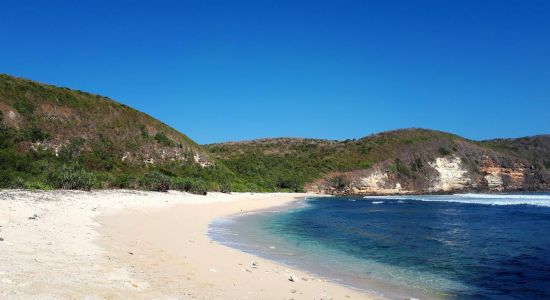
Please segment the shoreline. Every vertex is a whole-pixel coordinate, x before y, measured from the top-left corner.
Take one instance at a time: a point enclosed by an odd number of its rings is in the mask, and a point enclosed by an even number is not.
[[[5,190],[0,192],[0,254],[6,261],[0,268],[0,298],[20,299],[37,298],[111,298],[166,299],[170,298],[197,299],[373,299],[378,297],[346,287],[300,270],[290,268],[275,262],[233,249],[213,241],[208,236],[208,226],[215,218],[243,212],[288,204],[308,194],[270,193],[249,193],[229,194],[213,193],[203,196],[171,191],[167,193],[119,190],[85,192],[73,191],[37,191]]]
[[[445,295],[404,286],[382,280],[364,276],[357,277],[335,269],[333,264],[329,267],[318,264],[328,258],[316,253],[309,253],[305,250],[297,248],[276,235],[267,237],[270,233],[265,232],[263,221],[259,221],[267,215],[282,214],[292,210],[305,208],[308,198],[314,198],[313,201],[324,201],[320,198],[333,198],[325,195],[309,195],[298,200],[275,207],[271,206],[241,214],[233,214],[217,218],[209,226],[208,236],[214,241],[222,245],[254,256],[263,258],[293,269],[304,271],[315,277],[332,282],[353,290],[383,299],[444,299]],[[230,222],[230,226],[225,223]],[[298,259],[293,255],[298,255]]]
[[[115,257],[125,264],[132,264],[136,270],[148,270],[137,277],[149,284],[152,290],[172,291],[176,297],[188,297],[202,299],[374,299],[379,297],[325,279],[302,270],[297,269],[229,247],[211,239],[208,233],[209,226],[214,220],[242,213],[250,213],[275,207],[285,206],[305,199],[306,194],[273,193],[267,194],[234,194],[226,196],[235,199],[229,202],[202,204],[191,207],[187,204],[179,204],[166,209],[151,211],[145,214],[137,213],[98,218],[103,225],[102,233],[117,241],[116,245],[110,242],[110,251],[122,254]],[[175,240],[173,233],[179,228],[186,228]],[[162,231],[167,226],[172,226],[175,231],[169,232]],[[134,230],[130,233],[126,226],[131,226]],[[168,282],[162,278],[166,276],[172,280]],[[141,227],[145,223],[149,228]],[[154,293],[150,296],[159,297]],[[128,251],[134,254],[127,255]]]

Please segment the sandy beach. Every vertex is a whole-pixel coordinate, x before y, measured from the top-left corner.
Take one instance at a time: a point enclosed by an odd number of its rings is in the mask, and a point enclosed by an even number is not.
[[[0,192],[0,255],[0,298],[19,299],[49,299],[53,298],[76,299],[266,299],[373,299],[374,295],[356,291],[311,274],[226,247],[210,240],[207,235],[208,225],[216,218],[286,204],[302,199],[306,194],[288,194],[284,193],[256,194],[249,193],[235,194],[209,193],[206,197],[171,191],[167,193],[116,190],[87,192],[67,191],[34,192],[28,191],[8,190]]]

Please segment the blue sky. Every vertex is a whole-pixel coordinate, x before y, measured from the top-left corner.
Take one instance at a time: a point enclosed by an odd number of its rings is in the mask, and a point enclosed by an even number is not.
[[[406,127],[422,127],[448,131],[474,139],[523,136],[550,132],[550,1],[521,0],[515,1],[448,1],[444,0],[424,1],[299,1],[268,0],[236,1],[47,1],[3,0],[0,9],[0,72],[105,95],[146,112],[185,133],[200,143],[283,136],[341,139],[356,138],[380,131]]]

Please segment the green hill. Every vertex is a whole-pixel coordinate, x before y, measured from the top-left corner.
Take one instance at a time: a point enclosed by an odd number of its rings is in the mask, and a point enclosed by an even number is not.
[[[148,115],[105,97],[66,88],[62,88],[0,74],[0,187],[19,187],[130,188],[164,189],[170,181],[178,182],[175,187],[221,190],[232,184],[239,184],[234,175],[221,164],[212,159],[206,150],[186,136]]]
[[[336,141],[286,138],[278,139],[265,139],[243,142],[224,143],[208,145],[207,149],[236,174],[254,185],[258,190],[269,190],[288,189],[299,191],[304,189],[315,192],[352,194],[449,192],[470,190],[481,191],[529,190],[548,189],[550,180],[548,161],[550,157],[549,136],[513,140],[501,140],[478,142],[465,139],[449,133],[422,129],[405,129],[380,133],[356,140]]]

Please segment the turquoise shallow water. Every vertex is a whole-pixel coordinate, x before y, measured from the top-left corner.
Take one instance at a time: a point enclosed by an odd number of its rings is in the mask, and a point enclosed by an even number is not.
[[[482,195],[465,195],[421,196],[312,198],[297,206],[279,210],[259,212],[218,220],[209,227],[212,238],[230,246],[312,272],[360,289],[376,291],[388,297],[401,299],[405,297],[432,298],[445,297],[463,299],[550,299],[550,194]]]

